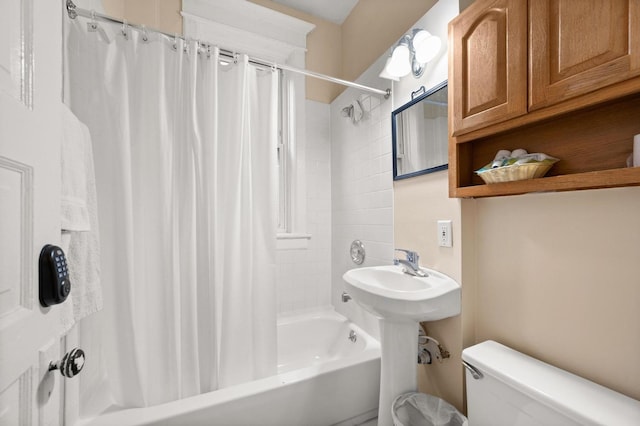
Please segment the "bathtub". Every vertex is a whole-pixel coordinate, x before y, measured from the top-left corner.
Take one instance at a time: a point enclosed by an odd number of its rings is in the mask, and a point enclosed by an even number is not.
[[[331,309],[296,315],[281,316],[278,321],[278,375],[148,408],[123,409],[109,412],[88,421],[80,421],[84,426],[117,425],[124,426],[160,424],[165,425],[266,425],[325,426],[337,424],[355,425],[376,417],[379,393],[380,373],[380,344],[361,329]]]

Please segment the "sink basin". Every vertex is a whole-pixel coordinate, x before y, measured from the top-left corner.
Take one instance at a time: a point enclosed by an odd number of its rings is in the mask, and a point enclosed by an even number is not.
[[[428,275],[424,277],[415,277],[403,272],[404,267],[400,265],[390,265],[353,269],[346,272],[343,277],[347,291],[356,302],[375,315],[382,318],[400,320],[404,319],[418,322],[438,320],[460,314],[460,286],[455,280],[439,272],[425,268],[420,268]]]
[[[400,394],[417,390],[416,363],[418,348],[418,323],[422,321],[431,321],[459,315],[461,307],[461,287],[455,280],[439,272],[425,268],[421,268],[428,276],[417,277],[406,274],[402,265],[357,268],[347,271],[343,276],[347,292],[355,302],[379,318],[381,345],[381,378],[378,417],[378,426],[393,426],[391,407],[393,399]]]

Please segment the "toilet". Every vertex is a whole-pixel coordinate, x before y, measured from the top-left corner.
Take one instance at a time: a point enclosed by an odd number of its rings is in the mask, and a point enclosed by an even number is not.
[[[607,388],[518,352],[494,341],[486,341],[463,350],[462,357],[466,372],[467,411],[470,426],[481,426],[578,425],[604,425],[609,426],[640,425],[640,402]]]

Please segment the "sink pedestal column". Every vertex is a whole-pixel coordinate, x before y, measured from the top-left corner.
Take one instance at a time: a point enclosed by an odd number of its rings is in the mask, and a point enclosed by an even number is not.
[[[387,318],[379,319],[381,342],[381,376],[378,418],[378,426],[394,426],[391,413],[393,400],[400,394],[417,390],[417,371],[418,333],[418,323],[412,320],[403,320]]]

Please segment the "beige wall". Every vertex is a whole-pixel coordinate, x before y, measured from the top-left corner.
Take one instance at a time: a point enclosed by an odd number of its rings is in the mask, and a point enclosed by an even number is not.
[[[462,245],[460,200],[448,198],[447,172],[443,171],[394,182],[394,227],[395,247],[406,248],[418,251],[421,265],[443,272],[457,281],[462,283],[462,270],[460,261]],[[461,316],[425,323],[428,334],[440,342],[451,354],[451,358],[439,363],[418,366],[418,382],[420,391],[441,397],[463,410],[463,375],[461,364],[462,341],[461,336],[462,322],[466,314],[464,311]],[[452,219],[453,248],[439,247],[437,241],[437,219]]]
[[[475,228],[465,230],[464,244],[475,244],[477,256],[476,336],[475,341],[493,339],[542,360],[625,394],[636,399],[640,399],[640,280],[640,229],[638,217],[640,210],[640,188],[622,188],[551,194],[537,194],[476,200]]]
[[[393,46],[401,36],[437,2],[437,0],[360,0],[342,25],[342,36],[343,40],[342,55],[342,78],[349,80],[355,80],[376,60]]]
[[[459,0],[459,8],[461,12],[469,6],[475,1],[473,0]]]
[[[316,26],[312,32],[307,35],[306,68],[319,73],[339,77],[342,69],[342,31],[341,26],[331,22],[274,2],[270,0],[249,0],[252,2],[311,23]],[[312,100],[324,103],[329,103],[343,90],[341,86],[322,80],[306,77],[306,98]]]
[[[138,0],[134,1],[120,0],[103,0],[105,11],[108,15],[127,20],[132,23],[143,24],[151,28],[157,29],[171,34],[175,33],[182,34],[182,18],[180,14],[182,5],[181,0]]]
[[[394,187],[394,223],[395,245],[416,249],[421,255],[421,264],[445,272],[462,283],[462,316],[426,324],[429,333],[451,351],[452,358],[439,365],[418,366],[419,390],[442,397],[464,410],[464,386],[459,354],[463,348],[488,339],[495,340],[522,352],[634,398],[640,400],[640,365],[637,361],[640,348],[640,228],[637,221],[640,208],[640,187],[517,196],[474,200],[453,200],[448,198],[446,172],[395,182]],[[454,248],[437,248],[435,220],[439,219],[453,219]]]
[[[106,13],[111,16],[122,19],[125,15],[124,6],[124,0],[102,0],[103,6]]]

